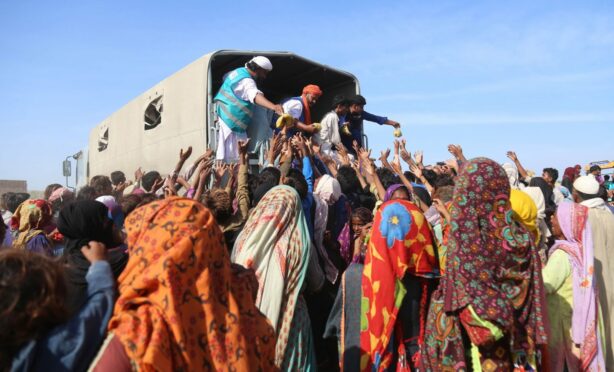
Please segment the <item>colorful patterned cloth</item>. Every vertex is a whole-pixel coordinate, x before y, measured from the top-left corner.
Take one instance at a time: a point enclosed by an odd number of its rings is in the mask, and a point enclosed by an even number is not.
[[[276,186],[269,191],[252,211],[241,233],[237,239],[232,254],[232,261],[255,271],[259,284],[256,305],[267,317],[277,333],[277,341],[275,353],[275,365],[283,370],[307,370],[315,367],[313,344],[310,322],[301,292],[307,273],[311,244],[306,221],[302,209],[299,195],[293,188],[286,186]]]
[[[52,217],[52,209],[50,204],[46,201],[42,199],[28,199],[18,206],[11,219],[11,229],[18,232],[16,240],[13,243],[14,247],[25,249],[27,244],[34,238],[41,234],[45,236],[44,228],[50,224]]]
[[[255,279],[252,273],[232,270],[222,234],[210,212],[201,204],[193,200],[174,197],[150,203],[133,211],[126,220],[126,227],[130,258],[125,270],[119,278],[119,296],[109,328],[122,343],[128,356],[140,371],[255,370],[275,370],[274,359],[275,334],[271,326],[254,305]]]
[[[426,346],[423,350],[424,371],[466,370],[468,365],[462,334],[467,332],[463,327],[472,325],[461,321],[461,312],[472,311],[482,320],[502,330],[504,336],[492,344],[478,345],[482,370],[511,370],[514,363],[518,362],[524,367],[524,361],[535,362],[537,345],[545,344],[547,325],[544,290],[541,274],[541,266],[537,250],[526,228],[513,220],[509,200],[510,186],[506,173],[499,164],[487,158],[477,158],[463,164],[455,183],[454,199],[450,209],[451,219],[451,230],[448,238],[446,274],[442,279],[439,289],[433,294],[427,325]]]
[[[430,225],[421,212],[413,203],[402,200],[393,200],[382,204],[374,220],[366,257],[362,281],[361,326],[361,350],[360,370],[383,370],[390,366],[393,361],[389,346],[393,333],[399,309],[407,292],[402,280],[407,273],[417,276],[431,278],[439,275],[439,265]]]
[[[570,370],[591,371],[605,371],[605,364],[603,356],[603,348],[597,332],[599,303],[598,303],[596,282],[593,275],[594,271],[594,261],[592,231],[588,219],[588,208],[582,205],[568,202],[559,204],[556,215],[557,220],[565,239],[556,241],[551,249],[550,254],[560,249],[567,253],[572,267],[573,293],[573,301],[571,325],[571,339],[573,343],[580,346],[580,356],[579,365],[569,366]],[[551,355],[551,358],[561,357],[565,355],[564,351],[560,351],[557,355]]]

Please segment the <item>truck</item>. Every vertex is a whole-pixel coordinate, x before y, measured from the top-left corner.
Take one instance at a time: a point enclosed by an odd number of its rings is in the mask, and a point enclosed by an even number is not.
[[[351,73],[316,62],[287,51],[257,51],[217,50],[201,57],[150,88],[129,102],[96,125],[90,132],[88,145],[64,161],[64,175],[68,178],[71,172],[70,158],[76,159],[75,186],[80,187],[87,184],[90,178],[96,175],[108,175],[117,169],[128,175],[141,166],[143,171],[156,170],[163,174],[171,172],[177,160],[179,149],[191,146],[196,154],[203,153],[207,147],[215,150],[218,131],[214,98],[222,84],[224,75],[232,70],[242,66],[254,56],[261,55],[270,59],[274,68],[263,82],[258,83],[259,88],[270,101],[279,102],[285,98],[300,95],[303,87],[309,84],[316,84],[323,90],[324,94],[313,109],[313,117],[318,119],[331,109],[332,100],[337,93],[348,97],[361,92],[358,79]],[[255,115],[250,127],[269,126],[270,115]],[[255,153],[250,162],[257,162]]]

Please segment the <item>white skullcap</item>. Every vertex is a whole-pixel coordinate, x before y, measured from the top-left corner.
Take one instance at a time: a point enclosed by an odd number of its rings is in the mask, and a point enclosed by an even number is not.
[[[269,59],[263,56],[256,56],[251,59],[250,62],[253,62],[263,69],[269,71],[271,71],[273,68],[272,64]]]
[[[595,177],[591,174],[592,175],[581,176],[576,179],[573,184],[573,188],[578,191],[584,194],[593,195],[598,194],[599,190],[599,184]]]

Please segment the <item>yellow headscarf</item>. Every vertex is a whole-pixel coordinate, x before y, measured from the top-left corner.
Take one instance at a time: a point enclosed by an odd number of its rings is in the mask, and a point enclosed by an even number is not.
[[[528,194],[520,190],[512,189],[510,195],[511,206],[514,213],[514,219],[522,224],[530,231],[533,236],[535,243],[539,243],[540,235],[539,229],[537,223],[537,216],[538,212],[536,204]]]

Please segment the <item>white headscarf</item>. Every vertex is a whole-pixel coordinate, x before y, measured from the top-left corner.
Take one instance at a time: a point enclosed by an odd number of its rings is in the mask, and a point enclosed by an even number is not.
[[[537,218],[543,219],[546,217],[545,212],[545,199],[543,193],[539,187],[525,187],[522,191],[529,195],[534,202],[537,208],[537,213],[538,211]]]
[[[545,220],[546,216],[545,211],[545,199],[543,193],[539,187],[527,187],[520,190],[529,195],[534,202],[537,208],[537,222],[540,232],[542,236],[539,242],[544,242],[551,236],[551,232],[549,229]]]
[[[508,177],[510,183],[510,187],[513,189],[519,189],[519,176],[517,168],[514,164],[510,163],[505,163],[501,166],[505,171]]]
[[[342,194],[341,186],[338,181],[334,178],[328,175],[323,175],[318,181],[314,194],[318,196],[329,206],[334,204],[339,199]]]

